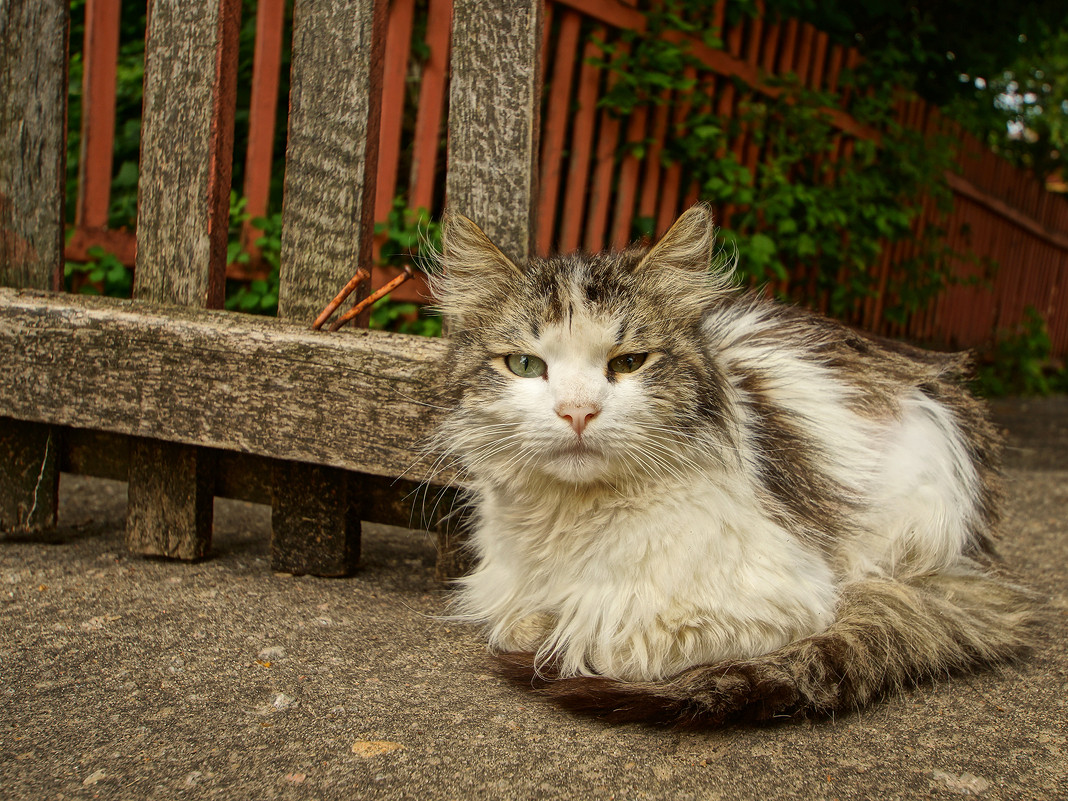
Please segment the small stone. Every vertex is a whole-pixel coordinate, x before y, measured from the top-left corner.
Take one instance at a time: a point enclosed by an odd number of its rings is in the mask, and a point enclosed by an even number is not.
[[[938,770],[934,770],[932,778],[950,792],[961,795],[980,795],[990,789],[990,781],[966,772],[959,775]]]
[[[272,701],[272,706],[276,709],[280,710],[288,708],[296,704],[296,699],[283,693],[278,693]]]
[[[83,786],[93,786],[105,778],[106,774],[102,769],[98,769],[85,778],[82,782]]]
[[[286,658],[287,654],[284,648],[280,646],[270,646],[262,649],[257,655],[257,659],[262,662],[275,662]]]
[[[403,745],[399,743],[387,741],[365,741],[361,740],[354,743],[351,749],[352,753],[362,758],[369,758],[382,755],[404,749]]]

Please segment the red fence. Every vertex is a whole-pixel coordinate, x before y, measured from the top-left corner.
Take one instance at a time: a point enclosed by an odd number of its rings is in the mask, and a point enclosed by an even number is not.
[[[547,90],[543,99],[537,251],[614,248],[628,242],[635,216],[652,218],[659,233],[697,196],[677,166],[661,165],[661,145],[686,113],[684,98],[622,120],[596,107],[610,75],[589,60],[598,53],[592,39],[616,39],[621,29],[643,29],[646,19],[633,3],[620,0],[550,0],[546,5],[543,68]],[[1058,302],[1068,283],[1068,201],[1047,192],[1041,183],[995,156],[970,136],[954,131],[961,141],[959,173],[946,176],[955,195],[954,211],[944,220],[933,207],[916,225],[943,224],[950,246],[999,263],[993,286],[954,286],[902,326],[883,319],[881,295],[868,300],[855,321],[872,331],[947,346],[983,346],[1001,329],[1012,329],[1032,305],[1046,318],[1056,355],[1068,354],[1068,305]],[[450,0],[392,0],[389,14],[375,216],[384,222],[396,194],[404,196],[409,206],[439,211],[443,203],[444,116],[447,99]],[[691,48],[706,68],[696,78],[709,83],[717,114],[727,119],[737,111],[736,79],[770,95],[776,91],[762,83],[762,75],[794,73],[807,87],[836,91],[842,71],[855,64],[857,53],[830,43],[827,36],[804,24],[753,19],[725,28],[723,0],[711,10],[709,25],[723,29],[724,49],[715,51],[695,41]],[[133,235],[105,230],[114,124],[118,0],[87,0],[82,147],[76,230],[68,245],[68,259],[83,260],[88,247],[98,243],[133,264]],[[284,0],[259,0],[249,123],[249,142],[243,190],[253,217],[266,212],[283,35]],[[944,131],[949,124],[921,100],[900,103],[898,119],[917,130]],[[846,154],[857,137],[873,136],[842,110],[832,111],[840,152]],[[886,249],[874,273],[885,287],[896,264],[913,255],[907,242]],[[760,150],[744,132],[730,144],[740,163],[755,169]],[[412,56],[417,11],[425,15],[425,59]],[[651,142],[640,159],[624,144],[641,141]],[[392,277],[388,270],[376,269],[376,287]],[[956,267],[965,278],[975,269],[963,262]],[[416,295],[418,286],[396,294]],[[251,242],[255,232],[245,230],[245,242]]]

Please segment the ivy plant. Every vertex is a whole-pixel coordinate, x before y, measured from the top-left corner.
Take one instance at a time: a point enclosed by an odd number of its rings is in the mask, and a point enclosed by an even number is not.
[[[600,104],[622,117],[669,101],[691,110],[664,146],[663,160],[678,165],[697,182],[701,198],[720,210],[721,241],[737,253],[740,276],[753,285],[789,286],[792,298],[812,302],[824,297],[829,313],[848,319],[866,298],[882,291],[886,318],[901,323],[929,302],[952,278],[950,259],[937,226],[926,225],[918,235],[913,224],[928,202],[946,210],[951,197],[942,176],[952,163],[952,148],[947,140],[930,139],[894,123],[894,92],[865,90],[870,77],[858,72],[844,77],[852,88],[850,114],[878,136],[878,140],[857,138],[848,149],[828,110],[840,106],[840,98],[806,88],[794,75],[764,77],[772,91],[762,93],[737,80],[735,113],[727,120],[717,114],[709,80],[699,80],[705,67],[690,51],[683,33],[699,33],[714,46],[718,32],[697,28],[695,21],[708,7],[693,0],[673,0],[648,10],[646,32],[626,32],[619,43],[602,45],[600,63],[612,71],[612,87]],[[884,248],[908,239],[917,255],[906,265],[898,265],[885,287],[875,269]],[[741,163],[732,146],[743,134],[759,155],[752,168]],[[736,2],[727,7],[735,15],[756,12],[752,3]],[[649,223],[638,220],[638,231]]]

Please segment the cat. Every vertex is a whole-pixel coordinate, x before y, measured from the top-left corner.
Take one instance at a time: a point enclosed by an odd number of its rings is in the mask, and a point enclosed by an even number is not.
[[[458,395],[439,432],[439,450],[456,461],[470,504],[470,540],[477,566],[459,581],[457,616],[481,624],[505,671],[571,708],[608,718],[692,725],[847,712],[924,678],[1017,658],[1027,650],[1036,619],[1031,594],[1000,575],[993,544],[999,501],[998,437],[982,406],[961,387],[965,356],[937,354],[863,335],[843,324],[735,287],[732,264],[718,251],[711,211],[701,204],[687,210],[654,247],[513,262],[471,220],[453,213],[443,219],[443,273],[433,285],[450,332],[449,381]]]

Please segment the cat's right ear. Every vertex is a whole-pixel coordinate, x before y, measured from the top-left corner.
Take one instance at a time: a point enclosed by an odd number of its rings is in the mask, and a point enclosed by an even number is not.
[[[708,273],[712,265],[715,248],[715,232],[711,210],[707,205],[699,203],[693,206],[681,215],[659,241],[650,250],[638,266],[639,270],[657,266],[666,266],[684,272]]]
[[[523,278],[521,269],[493,244],[479,226],[462,214],[446,211],[441,224],[442,251],[441,258],[443,273],[433,281],[433,291],[437,298],[437,306],[443,315],[458,322],[485,313],[493,305],[493,300]]]
[[[715,229],[711,209],[702,202],[685,211],[658,242],[649,250],[636,267],[637,271],[642,271],[654,281],[659,281],[662,290],[677,296],[677,309],[690,308],[699,314],[718,296],[730,289],[734,280],[734,262],[717,249]]]

